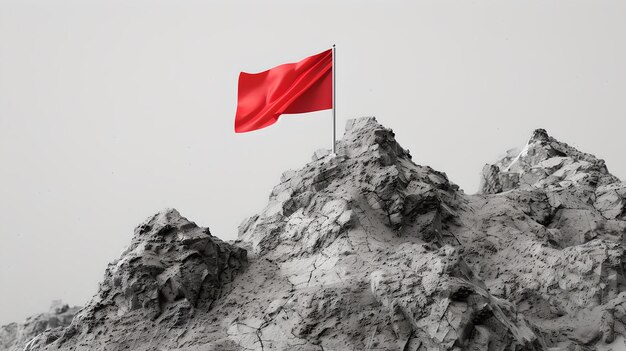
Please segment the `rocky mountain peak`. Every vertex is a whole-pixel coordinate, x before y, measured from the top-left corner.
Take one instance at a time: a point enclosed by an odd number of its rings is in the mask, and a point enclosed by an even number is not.
[[[542,141],[546,142],[550,140],[550,137],[545,129],[540,128],[535,130],[534,130],[532,135],[529,141],[529,143]]]
[[[338,155],[343,155],[350,158],[364,157],[372,159],[376,159],[384,164],[392,164],[398,159],[411,159],[409,152],[401,147],[396,141],[394,131],[379,124],[375,117],[365,117],[363,118],[351,119],[346,123],[345,132],[343,138],[339,140],[337,145]],[[374,155],[367,155],[369,153]]]
[[[146,332],[146,323],[152,328],[174,329],[183,327],[197,309],[210,310],[213,303],[226,291],[225,287],[248,266],[246,250],[231,245],[211,235],[209,229],[198,226],[184,217],[176,209],[165,209],[152,216],[135,228],[134,235],[129,246],[123,251],[120,257],[109,264],[97,293],[87,305],[79,311],[69,326],[62,330],[51,330],[44,333],[37,343],[31,345],[32,350],[38,348],[43,340],[44,345],[54,342],[58,348],[79,338],[88,344],[101,334],[116,335],[116,339],[107,339],[107,348],[122,349],[133,342],[127,339],[128,334]]]
[[[37,345],[44,345],[54,340],[53,338],[45,338],[39,337],[45,332],[49,335],[53,335],[60,332],[69,325],[75,315],[80,308],[75,306],[71,307],[59,300],[55,300],[51,304],[49,311],[29,317],[24,321],[20,323],[12,323],[0,327],[0,350],[15,351],[22,350],[26,347],[28,348]]]
[[[608,173],[602,161],[552,138],[543,130],[537,130],[522,150],[510,151],[483,174],[483,194],[466,195],[441,172],[414,163],[409,153],[398,144],[392,131],[371,117],[350,120],[333,156],[329,150],[318,150],[303,168],[285,172],[270,194],[268,205],[239,226],[239,240],[227,244],[171,209],[157,213],[138,226],[128,248],[107,269],[97,294],[67,327],[45,331],[29,341],[26,350],[176,350],[187,351],[292,350],[447,350],[610,350],[626,345],[626,284],[623,241],[626,234],[626,185]]]
[[[455,234],[461,223],[461,213],[466,210],[467,198],[443,173],[414,163],[409,153],[398,144],[392,131],[382,126],[373,117],[348,121],[343,138],[338,142],[337,155],[321,151],[315,153],[311,162],[300,169],[286,172],[271,193],[268,205],[259,213],[244,221],[240,227],[240,243],[249,247],[258,264],[250,266],[261,271],[249,274],[274,277],[282,285],[280,297],[265,300],[269,307],[261,319],[247,313],[238,314],[229,325],[229,333],[242,349],[306,349],[323,343],[322,349],[339,350],[350,344],[359,349],[416,350],[423,346],[427,349],[451,349],[461,345],[480,348],[482,344],[511,345],[528,350],[541,349],[542,342],[534,333],[524,318],[516,315],[515,307],[493,298],[484,283],[462,257],[459,238]],[[478,318],[485,327],[477,339],[468,331]]]
[[[533,133],[525,147],[519,151],[511,150],[494,164],[487,164],[483,169],[479,193],[498,193],[517,188],[522,189],[545,188],[553,190],[562,189],[573,187],[594,191],[597,187],[620,181],[609,173],[604,161],[590,154],[582,152],[571,146],[552,137],[543,129],[537,129]]]
[[[293,256],[322,249],[351,227],[358,214],[370,210],[374,216],[390,230],[402,235],[413,231],[416,225],[422,226],[423,232],[433,236],[434,228],[441,219],[453,216],[457,201],[458,186],[450,182],[445,174],[428,167],[414,164],[409,153],[396,142],[393,131],[380,125],[373,117],[348,120],[344,136],[337,144],[337,154],[332,156],[328,150],[315,152],[312,162],[300,169],[284,172],[280,183],[271,192],[269,203],[263,211],[245,221],[240,227],[240,239],[249,243],[255,252],[264,253],[271,251],[276,255]],[[430,221],[416,223],[417,214],[431,212]],[[432,230],[425,230],[430,225]]]

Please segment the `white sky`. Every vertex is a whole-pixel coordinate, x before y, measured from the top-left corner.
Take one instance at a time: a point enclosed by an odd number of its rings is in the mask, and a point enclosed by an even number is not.
[[[304,165],[315,149],[330,146],[330,111],[284,117],[278,124],[261,131],[242,135],[233,134],[238,71],[258,72],[282,63],[296,61],[337,44],[337,96],[339,136],[347,118],[373,114],[385,125],[394,129],[400,143],[411,150],[415,161],[442,171],[469,193],[476,192],[481,167],[511,147],[522,146],[535,128],[542,127],[561,140],[605,159],[612,173],[626,179],[625,149],[626,85],[626,1],[263,1],[12,1],[0,0],[0,325],[46,310],[51,300],[61,298],[73,304],[84,304],[96,291],[107,263],[118,257],[137,224],[161,208],[174,207],[222,239],[234,239],[241,220],[261,209],[283,170]]]

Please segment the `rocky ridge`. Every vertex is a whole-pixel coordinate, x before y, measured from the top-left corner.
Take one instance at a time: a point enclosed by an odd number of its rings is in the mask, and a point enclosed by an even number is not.
[[[45,332],[50,335],[60,332],[65,327],[69,325],[77,311],[81,308],[79,307],[72,307],[59,301],[53,301],[48,312],[35,315],[28,318],[23,323],[13,323],[0,327],[0,350],[14,351],[23,350],[25,346],[29,347],[38,342],[34,340],[43,340],[40,335]],[[51,342],[52,340],[48,339],[44,342]]]
[[[239,273],[245,270],[248,264],[246,250],[230,245],[211,235],[209,229],[200,227],[183,217],[174,209],[166,209],[149,218],[136,228],[130,245],[122,252],[121,257],[108,265],[98,291],[88,304],[77,313],[69,326],[61,330],[50,330],[43,333],[37,338],[45,341],[32,342],[23,350],[37,350],[43,348],[89,350],[112,350],[133,349],[154,350],[161,346],[162,339],[184,334],[188,323],[197,311],[210,310],[212,305],[228,292],[228,287]]]
[[[238,241],[226,244],[172,210],[162,211],[138,227],[128,249],[108,267],[98,293],[64,330],[42,332],[26,349],[33,350],[393,350],[604,350],[625,348],[626,312],[623,271],[626,191],[625,185],[609,173],[603,161],[550,137],[544,130],[536,130],[523,151],[511,153],[483,169],[481,193],[467,196],[441,172],[413,163],[411,155],[396,142],[393,132],[370,117],[348,121],[344,138],[338,142],[336,156],[323,149],[316,152],[311,162],[299,170],[285,172],[271,193],[267,207],[241,224]]]
[[[502,349],[511,345],[527,349],[539,348],[541,343],[524,319],[516,314],[512,305],[491,295],[484,284],[462,260],[456,236],[448,227],[459,219],[460,211],[467,206],[465,196],[443,173],[413,163],[410,154],[396,142],[392,131],[379,125],[372,117],[349,122],[344,137],[338,144],[336,156],[317,152],[311,163],[301,170],[286,172],[272,192],[268,206],[258,215],[253,216],[240,227],[240,238],[251,246],[251,250],[274,262],[293,287],[283,300],[284,304],[279,316],[257,326],[258,340],[241,338],[238,345],[257,350],[261,341],[270,348],[283,349],[306,345],[311,349],[340,350],[349,345],[358,349],[411,350],[415,348],[442,349],[491,343]],[[234,322],[236,326],[255,325],[256,316],[247,316],[243,321]],[[473,327],[479,319],[484,327],[480,336],[474,338]],[[235,335],[245,332],[243,327]]]

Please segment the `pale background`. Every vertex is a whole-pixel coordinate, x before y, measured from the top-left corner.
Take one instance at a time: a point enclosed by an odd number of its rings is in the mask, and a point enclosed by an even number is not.
[[[315,149],[330,146],[330,111],[284,117],[276,126],[245,135],[233,134],[237,75],[240,70],[255,72],[311,55],[337,44],[338,127],[341,135],[346,119],[371,114],[396,132],[398,141],[413,154],[415,162],[443,171],[469,194],[477,190],[480,168],[510,147],[522,146],[535,128],[542,127],[557,138],[605,159],[612,173],[626,179],[626,143],[626,1],[266,1],[261,4],[255,1],[0,1],[0,325],[47,309],[51,300],[60,298],[72,304],[84,304],[96,291],[107,263],[117,257],[139,222],[164,207],[176,207],[181,213],[224,239],[235,239],[240,220],[261,209],[283,170],[304,166]]]

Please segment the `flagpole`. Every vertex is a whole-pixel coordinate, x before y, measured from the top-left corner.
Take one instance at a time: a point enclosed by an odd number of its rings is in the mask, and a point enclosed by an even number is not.
[[[332,49],[332,122],[333,126],[332,133],[332,154],[335,155],[336,153],[336,86],[335,88],[336,80],[336,48],[334,43]]]

